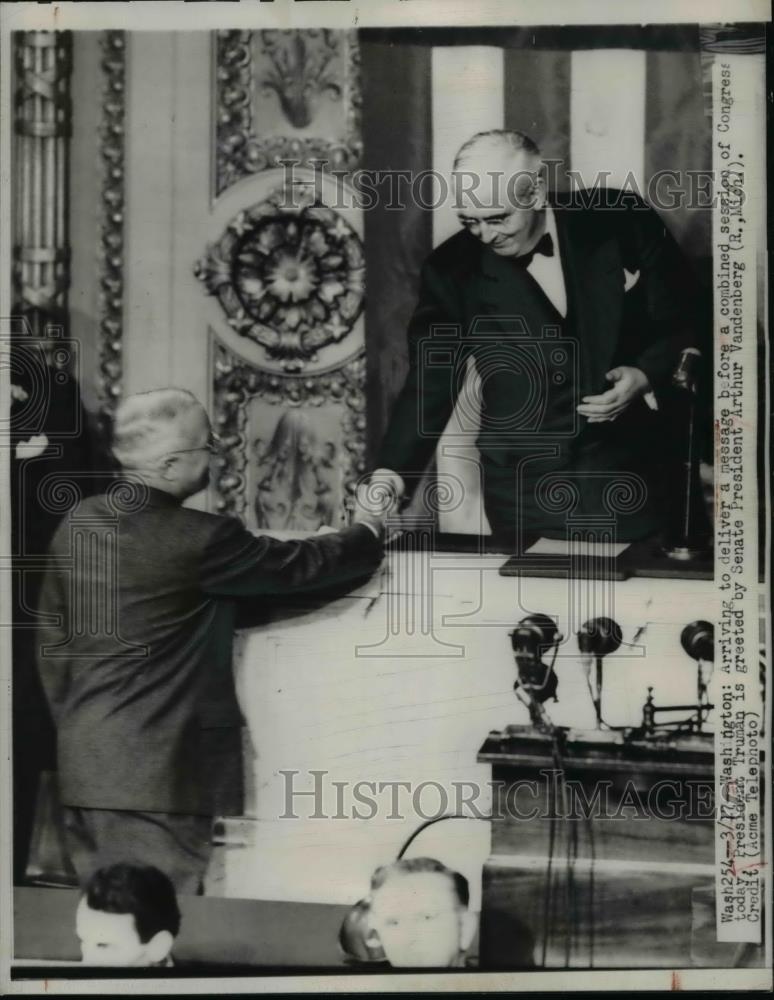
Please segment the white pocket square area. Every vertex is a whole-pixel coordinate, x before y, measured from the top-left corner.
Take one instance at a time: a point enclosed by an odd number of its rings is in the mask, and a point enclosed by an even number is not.
[[[47,447],[49,442],[45,434],[39,434],[31,437],[27,440],[18,442],[16,448],[15,454],[17,459],[25,459],[34,458],[43,453]]]
[[[625,293],[631,290],[636,285],[639,280],[640,275],[640,271],[638,270],[632,273],[624,269],[624,291]]]

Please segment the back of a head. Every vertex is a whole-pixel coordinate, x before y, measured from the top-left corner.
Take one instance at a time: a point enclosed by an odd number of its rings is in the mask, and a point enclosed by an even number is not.
[[[145,463],[159,457],[177,440],[190,434],[191,430],[207,420],[206,412],[194,395],[186,390],[177,388],[163,388],[140,393],[127,397],[118,407],[114,415],[112,441],[113,453],[124,469],[142,469]]]
[[[179,931],[181,918],[174,886],[165,874],[153,866],[141,866],[121,863],[99,869],[91,878],[84,893],[84,897],[90,910],[116,914],[130,914],[134,917],[137,933],[141,943],[149,942],[159,931],[167,931],[175,938]]]

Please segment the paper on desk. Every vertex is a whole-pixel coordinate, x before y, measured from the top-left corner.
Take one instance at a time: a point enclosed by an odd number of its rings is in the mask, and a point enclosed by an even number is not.
[[[573,541],[573,554],[591,556],[601,558],[616,558],[629,547],[629,543],[589,542]],[[569,541],[565,539],[550,539],[541,537],[533,546],[526,550],[528,554],[551,555],[557,555],[570,556]]]

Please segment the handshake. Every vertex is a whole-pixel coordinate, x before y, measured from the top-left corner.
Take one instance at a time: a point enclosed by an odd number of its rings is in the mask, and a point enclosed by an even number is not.
[[[381,537],[384,530],[386,519],[397,514],[399,503],[405,492],[404,482],[398,474],[389,469],[377,469],[364,481],[357,488],[351,523],[365,523]]]

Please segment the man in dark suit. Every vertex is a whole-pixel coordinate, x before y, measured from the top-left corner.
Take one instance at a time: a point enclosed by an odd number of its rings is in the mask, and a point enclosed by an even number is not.
[[[77,379],[71,370],[57,368],[48,360],[58,346],[60,355],[70,342],[27,336],[12,340],[9,358],[11,373],[10,468],[11,548],[14,572],[11,577],[12,621],[13,817],[14,883],[25,882],[42,774],[55,768],[55,730],[35,665],[35,610],[42,580],[39,562],[46,552],[61,515],[55,502],[57,486],[66,489],[70,477],[81,485],[98,466]]]
[[[214,725],[238,725],[239,715],[231,678],[231,657],[237,598],[263,599],[338,584],[373,571],[382,556],[381,521],[360,506],[351,529],[298,541],[279,541],[249,533],[237,520],[181,507],[182,502],[206,486],[213,441],[207,415],[195,398],[183,390],[165,389],[128,398],[116,412],[113,450],[127,477],[102,494],[83,501],[64,519],[53,539],[40,609],[52,622],[39,634],[39,669],[57,727],[58,773],[69,850],[79,878],[84,881],[100,866],[123,861],[156,866],[170,877],[178,892],[199,892],[210,853],[210,830],[218,778],[209,767],[203,732]]]
[[[677,246],[654,211],[629,193],[600,190],[556,198],[548,195],[539,150],[523,133],[498,131],[477,134],[462,147],[455,162],[461,230],[434,250],[423,267],[419,301],[409,326],[409,372],[381,446],[374,478],[399,497],[420,479],[464,387],[467,363],[472,357],[482,386],[478,443],[481,459],[484,507],[493,532],[512,549],[539,535],[565,537],[567,517],[614,519],[619,540],[632,540],[656,533],[663,515],[658,479],[660,425],[657,396],[669,383],[683,347],[692,342],[691,275]],[[464,410],[479,405],[463,398]]]

